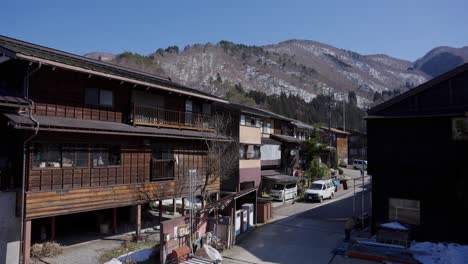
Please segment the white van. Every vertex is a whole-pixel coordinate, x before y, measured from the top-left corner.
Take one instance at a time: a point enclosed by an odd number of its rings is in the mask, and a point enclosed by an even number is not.
[[[367,161],[365,160],[360,160],[356,159],[354,160],[353,161],[353,168],[356,169],[360,169],[362,168],[363,170],[367,170]]]
[[[305,198],[308,200],[316,200],[320,202],[321,202],[325,199],[329,199],[333,198],[335,190],[335,187],[332,180],[319,180],[313,182],[306,191],[305,194]]]
[[[284,202],[285,200],[294,199],[297,197],[297,184],[295,183],[278,183],[273,185],[270,191],[269,195],[275,200],[280,200]]]

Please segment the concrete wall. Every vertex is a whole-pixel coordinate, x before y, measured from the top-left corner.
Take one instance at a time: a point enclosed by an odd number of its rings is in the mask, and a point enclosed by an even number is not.
[[[242,125],[238,128],[240,129],[239,142],[243,144],[253,144],[260,145],[261,143],[261,129],[257,127],[242,126]]]
[[[20,218],[16,217],[16,192],[0,192],[0,264],[5,264],[18,263],[19,260],[20,238],[21,227],[20,222],[21,224]]]
[[[174,236],[175,228],[181,226],[190,226],[190,221],[188,215],[176,218],[165,221],[161,223],[160,236],[160,242],[161,240],[160,249],[160,263],[166,263],[167,257],[173,250],[185,245],[189,246],[189,235],[182,237],[178,237]],[[200,235],[200,237],[205,236],[208,228],[208,217],[204,214],[200,215],[194,213],[194,220],[193,218],[194,226],[198,228],[192,233],[194,234],[192,243],[195,243],[197,238],[195,236],[195,232],[198,231]],[[169,233],[169,241],[164,241],[164,235]]]
[[[239,183],[252,181],[255,182],[255,187],[258,187],[260,183],[261,177],[261,160],[239,160]]]

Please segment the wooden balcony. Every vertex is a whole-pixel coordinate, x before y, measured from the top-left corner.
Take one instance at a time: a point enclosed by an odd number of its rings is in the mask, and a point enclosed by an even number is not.
[[[210,115],[205,115],[196,113],[175,111],[161,108],[157,108],[138,105],[133,105],[133,125],[155,126],[160,127],[164,127],[184,129],[205,130],[212,130],[211,122],[212,118]]]

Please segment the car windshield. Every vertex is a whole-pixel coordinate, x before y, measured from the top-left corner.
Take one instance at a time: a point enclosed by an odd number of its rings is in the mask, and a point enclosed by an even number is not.
[[[313,183],[309,188],[309,189],[316,190],[322,190],[322,184]]]
[[[284,185],[278,184],[274,184],[272,189],[275,190],[283,190],[284,189]]]

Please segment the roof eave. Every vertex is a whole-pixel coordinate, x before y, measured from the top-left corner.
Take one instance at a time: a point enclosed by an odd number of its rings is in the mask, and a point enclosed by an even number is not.
[[[152,83],[137,80],[126,77],[119,76],[111,74],[83,68],[82,67],[74,66],[63,63],[40,58],[20,53],[16,53],[17,58],[32,62],[42,63],[42,64],[83,73],[88,74],[104,77],[144,86],[167,91],[186,95],[207,100],[229,104],[230,103],[226,100],[219,98],[193,93],[175,88],[160,85]]]

